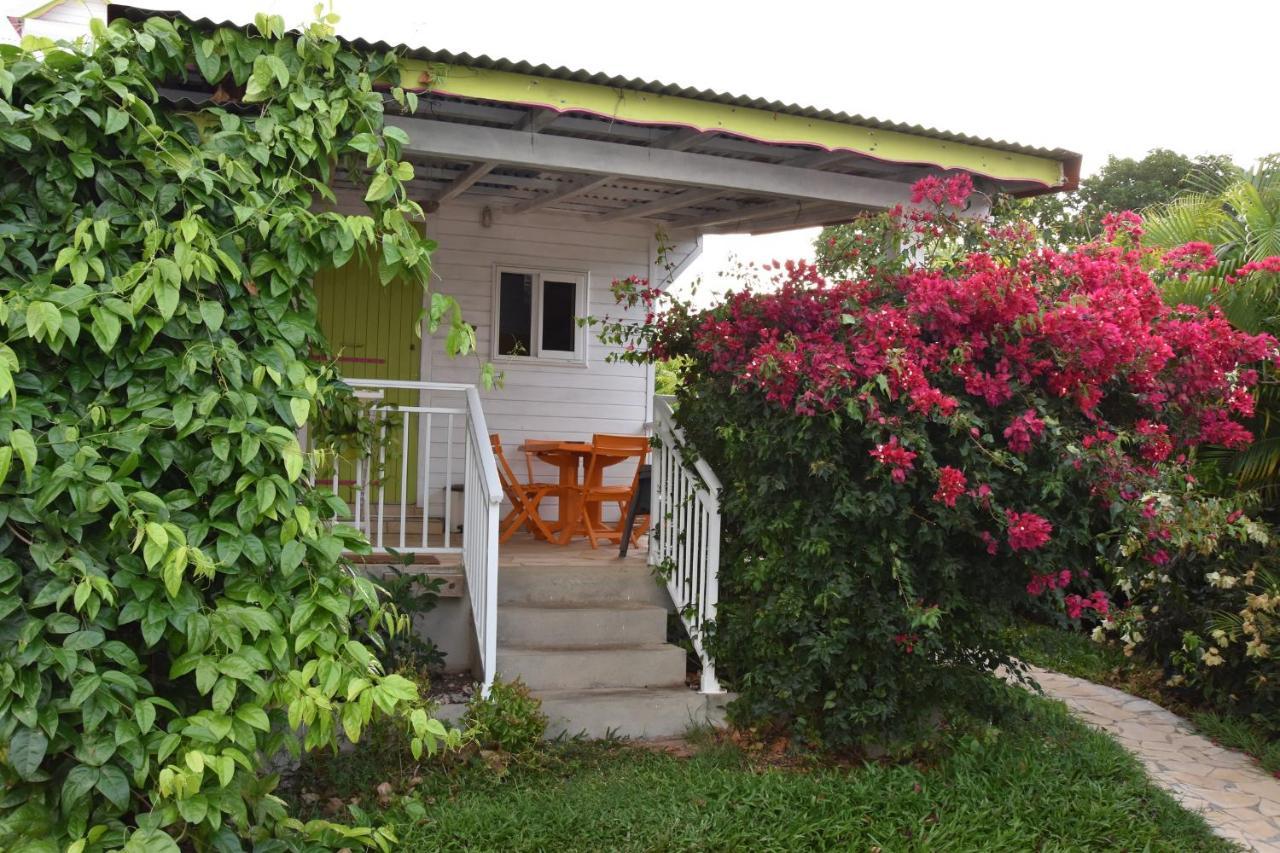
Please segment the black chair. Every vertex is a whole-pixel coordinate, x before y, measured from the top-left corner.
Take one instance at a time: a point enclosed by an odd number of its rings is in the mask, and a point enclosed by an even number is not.
[[[636,518],[640,515],[651,516],[651,465],[645,464],[639,467],[636,487],[627,514],[621,538],[619,557],[626,557],[631,541]]]

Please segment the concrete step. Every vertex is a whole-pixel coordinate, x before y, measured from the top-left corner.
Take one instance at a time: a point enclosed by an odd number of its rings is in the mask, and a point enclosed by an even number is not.
[[[666,608],[671,608],[669,596],[648,566],[642,563],[617,561],[572,567],[538,566],[504,566],[499,569],[498,601],[500,605],[530,605],[572,603],[578,605],[594,604],[609,605],[631,603],[651,604]]]
[[[565,734],[569,736],[584,735],[592,739],[613,736],[636,738],[664,738],[684,735],[692,727],[721,723],[724,715],[715,707],[709,707],[708,697],[682,686],[653,689],[600,689],[569,691],[547,691],[535,694],[542,700],[542,709],[549,719],[546,736],[550,738]]]
[[[621,602],[608,605],[574,604],[501,605],[498,610],[498,645],[529,648],[590,647],[661,644],[666,640],[666,609],[652,604]]]
[[[499,677],[509,681],[519,677],[534,691],[576,690],[600,688],[634,688],[682,686],[685,678],[685,652],[676,646],[662,643],[608,647],[587,647],[533,648],[518,646],[498,646],[496,671]]]

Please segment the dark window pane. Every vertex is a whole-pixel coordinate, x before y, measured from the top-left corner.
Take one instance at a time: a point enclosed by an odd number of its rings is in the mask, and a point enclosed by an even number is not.
[[[577,284],[573,282],[553,281],[547,280],[543,286],[542,346],[543,351],[574,352],[576,337],[575,331],[576,291]]]
[[[500,299],[498,329],[498,353],[504,355],[532,355],[532,337],[533,277],[528,274],[502,272],[500,278]]]

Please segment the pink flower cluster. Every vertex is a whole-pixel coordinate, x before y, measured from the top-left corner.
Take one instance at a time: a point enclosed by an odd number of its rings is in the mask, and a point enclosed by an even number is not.
[[[1132,241],[1138,241],[1144,233],[1142,216],[1130,210],[1105,214],[1102,221],[1105,242],[1115,243],[1118,237]]]
[[[1228,284],[1233,284],[1242,279],[1257,273],[1280,273],[1280,256],[1271,256],[1248,263],[1238,269],[1231,275],[1227,275],[1225,279]]]
[[[918,181],[913,185],[911,199],[913,205],[927,201],[940,207],[945,203],[962,208],[974,190],[972,179],[967,172],[959,172],[944,179],[936,176],[928,176]]]
[[[1165,253],[1161,261],[1164,268],[1172,273],[1177,277],[1184,280],[1193,272],[1206,272],[1217,265],[1217,259],[1214,248],[1211,244],[1204,242],[1189,242]]]
[[[1033,409],[1028,409],[1022,414],[1016,417],[1004,431],[1003,434],[1011,450],[1020,454],[1028,452],[1032,447],[1033,439],[1042,436],[1045,427],[1044,423]]]
[[[878,444],[874,450],[870,451],[870,455],[881,464],[891,468],[891,477],[895,482],[904,483],[908,474],[913,467],[917,454],[907,449],[901,445],[897,436],[892,436],[887,443]]]
[[[1048,520],[1032,512],[1019,513],[1006,509],[1006,534],[1008,543],[1012,551],[1039,549],[1050,541],[1053,526]]]
[[[1074,594],[1065,596],[1064,603],[1068,617],[1072,619],[1080,619],[1085,610],[1092,610],[1102,617],[1106,617],[1110,609],[1110,602],[1105,590],[1096,590],[1087,597]]]
[[[943,503],[948,507],[955,507],[957,499],[964,494],[967,486],[967,480],[962,470],[949,466],[941,466],[939,470],[938,486],[932,498],[935,502]]]
[[[1032,596],[1039,596],[1047,590],[1066,588],[1073,578],[1070,569],[1063,569],[1059,572],[1037,575],[1033,575],[1025,590]]]

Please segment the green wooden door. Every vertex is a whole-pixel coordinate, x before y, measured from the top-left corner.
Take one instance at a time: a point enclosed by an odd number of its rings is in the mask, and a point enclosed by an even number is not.
[[[375,269],[355,259],[345,266],[318,274],[314,282],[318,303],[319,324],[337,358],[338,371],[347,378],[420,380],[421,341],[413,329],[422,308],[422,291],[418,286],[397,281],[384,286],[380,284]],[[385,501],[396,504],[395,514],[388,505],[387,515],[397,514],[401,491],[402,447],[408,452],[406,501],[415,503],[418,495],[416,486],[418,417],[401,415],[388,422],[387,460],[380,473],[386,485]],[[385,402],[403,405],[418,405],[418,392],[411,390],[387,390],[384,397]],[[339,476],[343,483],[342,495],[349,503],[353,497],[349,484],[354,475],[344,464]],[[405,418],[408,422],[408,441],[402,442]],[[377,488],[372,493],[373,509],[376,514]]]

